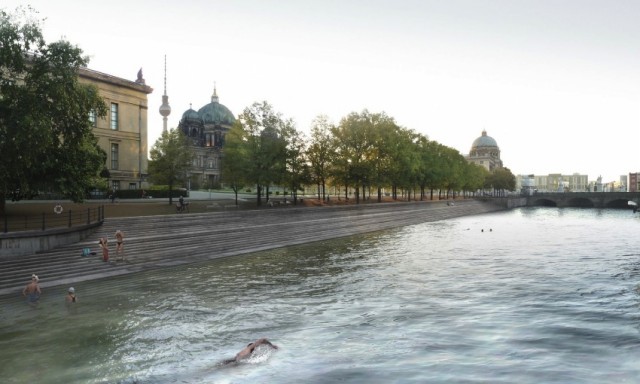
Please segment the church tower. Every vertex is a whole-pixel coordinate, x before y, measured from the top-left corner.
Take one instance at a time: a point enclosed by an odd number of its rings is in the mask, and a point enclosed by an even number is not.
[[[165,56],[165,60],[164,81],[164,93],[162,97],[162,104],[159,109],[160,114],[163,116],[163,132],[167,132],[167,118],[170,114],[171,112],[171,108],[169,105],[168,101],[168,97],[166,87],[166,54]]]

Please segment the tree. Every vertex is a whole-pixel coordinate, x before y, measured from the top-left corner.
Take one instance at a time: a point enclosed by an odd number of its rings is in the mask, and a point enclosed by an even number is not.
[[[88,58],[82,56],[82,50],[63,40],[49,44],[44,41],[39,21],[28,15],[27,11],[35,13],[32,9],[19,8],[14,15],[0,9],[0,151],[2,158],[0,165],[0,212],[4,214],[5,200],[8,196],[15,200],[32,197],[43,191],[55,191],[76,202],[81,202],[98,179],[97,177],[105,162],[105,154],[98,146],[89,121],[90,112],[100,117],[105,116],[107,111],[105,104],[95,87],[79,83],[77,73],[80,67],[88,65]]]
[[[293,126],[293,121],[283,119],[281,115],[275,111],[271,105],[264,101],[260,103],[255,103],[245,109],[236,121],[236,127],[241,131],[236,133],[240,141],[242,151],[246,159],[243,179],[250,183],[255,184],[257,191],[257,205],[261,206],[261,198],[264,188],[268,201],[269,186],[275,183],[284,183],[286,179],[286,160],[287,152],[286,131]]]
[[[188,138],[179,129],[174,129],[163,132],[162,136],[155,142],[150,152],[151,159],[148,166],[150,179],[153,183],[168,185],[169,189],[169,204],[172,204],[172,192],[175,185],[185,182],[188,177],[188,171],[193,163],[194,155]]]
[[[289,121],[283,125],[282,136],[286,143],[285,156],[285,171],[283,185],[288,186],[292,197],[294,205],[297,205],[297,192],[302,189],[311,180],[309,167],[306,154],[306,141],[303,134],[295,128],[292,121]]]
[[[490,186],[494,189],[494,193],[499,196],[504,196],[506,191],[514,191],[516,184],[516,179],[512,172],[505,167],[494,169],[491,175],[488,179]]]
[[[238,191],[245,186],[247,182],[246,178],[248,174],[249,167],[248,160],[247,147],[245,144],[245,139],[242,125],[237,119],[230,131],[226,135],[223,149],[222,170],[222,182],[231,187],[235,195],[235,205],[238,205]]]
[[[331,146],[332,142],[331,137],[331,130],[333,126],[329,121],[327,116],[321,115],[314,119],[311,130],[311,137],[309,145],[307,149],[307,157],[309,161],[311,169],[311,178],[318,188],[318,199],[326,199],[326,185],[329,174],[329,168],[331,163],[333,150]]]
[[[338,126],[331,129],[334,139],[333,145],[335,150],[336,160],[337,165],[335,170],[341,170],[335,175],[343,178],[345,185],[345,199],[348,199],[348,190],[349,186],[353,185],[355,189],[356,204],[360,203],[360,187],[366,184],[371,175],[371,165],[374,139],[373,124],[372,120],[378,115],[372,115],[368,110],[364,110],[360,113],[352,112],[347,117],[342,118]]]

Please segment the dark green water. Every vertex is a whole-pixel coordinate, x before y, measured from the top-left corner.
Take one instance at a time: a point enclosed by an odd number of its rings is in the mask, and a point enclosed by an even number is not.
[[[286,383],[368,382],[463,383],[473,382],[510,383],[634,383],[640,375],[640,237],[640,219],[627,211],[561,209],[521,209],[511,211],[424,224],[395,230],[243,256],[192,266],[158,271],[76,285],[79,302],[72,312],[64,306],[65,287],[47,289],[37,310],[30,308],[18,297],[0,299],[0,375],[6,383]],[[250,341],[266,336],[281,348],[236,366],[220,367],[219,361],[232,357]]]

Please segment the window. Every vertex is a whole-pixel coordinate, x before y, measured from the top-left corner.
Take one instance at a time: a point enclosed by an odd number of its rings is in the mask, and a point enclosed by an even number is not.
[[[97,122],[95,110],[91,109],[89,113],[89,119],[90,125],[91,127],[95,127],[97,126]]]
[[[137,189],[137,184],[135,183],[129,183],[129,190],[133,190]]]
[[[120,188],[120,181],[118,180],[112,180],[112,191],[118,191]]]
[[[114,103],[111,103],[111,120],[110,125],[112,130],[118,130],[118,104]]]
[[[118,161],[119,145],[115,143],[111,143],[111,169],[116,170],[118,169]]]

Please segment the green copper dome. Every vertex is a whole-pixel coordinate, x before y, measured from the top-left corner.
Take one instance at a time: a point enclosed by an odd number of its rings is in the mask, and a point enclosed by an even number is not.
[[[205,124],[220,124],[231,125],[235,122],[235,118],[229,109],[225,106],[216,101],[211,102],[203,107],[197,112],[198,114]]]
[[[493,147],[497,148],[498,146],[496,140],[489,136],[487,134],[486,130],[482,130],[482,136],[478,137],[476,140],[475,139],[472,145],[472,149],[478,148],[481,147]]]
[[[181,120],[186,122],[187,121],[195,122],[200,121],[201,121],[200,115],[194,110],[190,108],[191,109],[189,109],[183,113]]]

